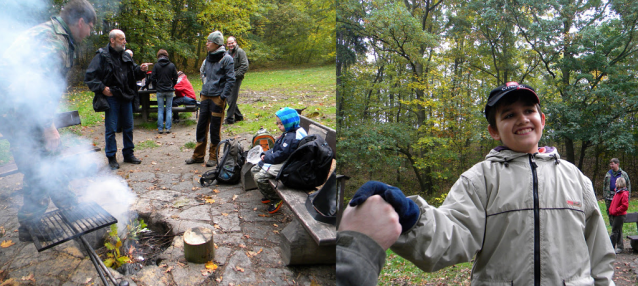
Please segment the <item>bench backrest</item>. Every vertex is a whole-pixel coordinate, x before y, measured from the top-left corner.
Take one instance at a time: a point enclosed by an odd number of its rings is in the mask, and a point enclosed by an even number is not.
[[[332,150],[335,155],[336,153],[336,131],[329,127],[325,126],[306,117],[300,115],[300,126],[304,128],[308,133],[310,135],[314,134],[323,137],[326,141]]]
[[[638,222],[638,213],[627,213],[625,221],[625,223],[634,222]]]

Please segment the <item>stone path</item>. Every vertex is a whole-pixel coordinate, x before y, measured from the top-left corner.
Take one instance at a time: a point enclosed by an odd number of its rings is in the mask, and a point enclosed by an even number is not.
[[[176,235],[171,246],[161,254],[158,265],[146,266],[139,272],[133,275],[123,276],[115,271],[111,271],[119,281],[124,280],[133,285],[335,285],[335,265],[294,267],[285,266],[282,262],[279,245],[279,233],[294,217],[286,207],[272,216],[265,211],[266,205],[260,203],[261,194],[256,190],[244,192],[239,185],[221,185],[202,188],[198,181],[201,174],[208,169],[203,164],[185,165],[183,160],[189,157],[191,150],[181,150],[182,142],[168,143],[183,137],[194,137],[194,126],[181,128],[174,128],[174,134],[159,136],[151,130],[136,130],[136,139],[143,135],[163,145],[166,149],[151,149],[136,151],[136,155],[144,161],[141,165],[133,165],[120,162],[121,168],[116,174],[125,181],[136,197],[130,208],[141,216],[149,218],[149,223],[166,222]],[[0,226],[6,230],[0,241],[10,240],[16,244],[6,248],[0,248],[0,285],[102,285],[101,281],[90,259],[83,254],[83,249],[73,240],[39,253],[32,243],[19,242],[17,230],[18,226],[16,213],[23,200],[20,194],[22,174],[0,178]],[[207,272],[204,264],[187,263],[184,258],[182,234],[186,229],[201,226],[215,230],[214,240],[217,247],[214,261],[219,268],[212,272]],[[211,204],[197,199],[207,195],[216,202]],[[95,138],[103,138],[96,127]],[[122,141],[118,134],[118,145]],[[83,182],[72,182],[79,186]],[[51,203],[50,210],[56,209]],[[96,248],[102,246],[96,243]]]

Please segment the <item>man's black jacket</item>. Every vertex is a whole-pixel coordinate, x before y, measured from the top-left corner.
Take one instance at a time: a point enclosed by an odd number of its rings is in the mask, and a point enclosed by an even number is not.
[[[170,62],[168,58],[162,56],[154,66],[151,78],[153,80],[155,88],[158,92],[168,92],[173,91],[178,79],[177,70],[174,64]]]
[[[108,44],[106,48],[100,48],[97,52],[86,71],[85,78],[85,82],[91,91],[95,93],[93,104],[94,110],[97,112],[109,110],[109,106],[103,91],[107,85],[116,99],[127,101],[132,101],[133,105],[134,111],[139,111],[139,97],[137,93],[137,86],[136,81],[141,80],[146,75],[133,60],[128,53],[114,51]]]

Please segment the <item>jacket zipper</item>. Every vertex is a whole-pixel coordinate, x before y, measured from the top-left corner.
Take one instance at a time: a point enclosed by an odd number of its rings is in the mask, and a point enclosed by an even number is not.
[[[539,213],[540,209],[539,204],[538,187],[537,166],[534,159],[534,154],[529,154],[529,159],[532,172],[533,180],[533,188],[534,210],[534,285],[540,286],[541,269],[540,252],[540,217]]]

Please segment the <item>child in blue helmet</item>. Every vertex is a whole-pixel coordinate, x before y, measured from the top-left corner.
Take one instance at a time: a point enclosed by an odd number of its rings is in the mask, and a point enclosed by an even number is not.
[[[299,142],[303,137],[307,136],[307,132],[300,126],[300,119],[296,110],[288,107],[285,107],[276,112],[276,124],[283,133],[276,141],[273,147],[269,150],[261,154],[261,161],[250,170],[258,187],[263,196],[261,202],[265,204],[270,204],[267,210],[270,214],[275,213],[281,208],[282,202],[276,192],[269,183],[268,180],[277,176],[282,166],[292,153],[297,149]]]

